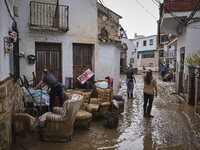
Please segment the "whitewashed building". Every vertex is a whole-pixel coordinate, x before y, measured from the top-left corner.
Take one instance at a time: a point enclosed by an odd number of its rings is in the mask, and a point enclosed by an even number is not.
[[[200,49],[200,43],[198,39],[200,39],[200,22],[198,18],[200,17],[200,12],[198,8],[196,12],[194,9],[197,5],[198,0],[191,0],[175,1],[171,2],[164,0],[162,5],[161,3],[160,8],[160,26],[161,32],[163,32],[174,35],[178,38],[176,42],[177,42],[177,51],[176,58],[177,56],[176,69],[177,67],[176,72],[177,92],[180,93],[186,93],[187,89],[187,81],[188,69],[185,63],[185,58],[190,54]],[[171,15],[174,14],[174,16]],[[168,12],[170,11],[171,13]]]
[[[17,11],[18,16],[17,19],[19,29],[20,41],[19,39],[20,52],[24,53],[26,59],[21,58],[20,65],[20,70],[21,76],[25,75],[29,81],[32,77],[32,72],[36,72],[36,78],[41,80],[41,73],[43,68],[49,69],[55,76],[59,81],[65,83],[68,78],[73,78],[75,88],[78,84],[76,78],[89,68],[93,71],[95,71],[95,58],[97,50],[97,34],[98,30],[97,19],[97,10],[93,7],[97,5],[96,0],[91,0],[91,2],[87,0],[44,0],[18,0],[15,4]],[[34,63],[30,63],[26,58],[31,55],[37,59]]]
[[[136,45],[137,49],[137,62],[138,70],[142,70],[143,68],[143,66],[148,69],[151,69],[153,71],[158,71],[159,69],[159,51],[157,51],[157,36],[155,35],[151,35],[153,36],[142,37],[134,39],[131,41]]]
[[[120,71],[120,53],[126,50],[123,50],[123,46],[118,36],[119,27],[120,27],[119,21],[122,17],[117,14],[111,10],[103,6],[102,4],[98,3],[98,51],[96,57],[95,76],[97,80],[105,79],[106,76],[110,76],[110,77],[114,78],[114,82],[113,87],[115,95],[117,93],[119,89]]]
[[[126,66],[129,66],[131,64],[133,68],[137,68],[137,48],[135,44],[129,39],[125,38],[123,38],[120,40],[124,43],[126,43],[127,47],[128,47],[126,55]]]

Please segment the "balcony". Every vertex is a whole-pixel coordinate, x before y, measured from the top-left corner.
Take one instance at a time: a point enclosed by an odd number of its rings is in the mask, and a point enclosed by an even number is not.
[[[69,10],[68,6],[62,5],[52,4],[48,3],[44,3],[31,1],[30,4],[30,28],[32,29],[36,29],[53,30],[57,30],[65,32],[67,32],[69,29],[68,24],[69,26],[68,20]]]
[[[170,33],[174,35],[181,34],[181,25],[184,24],[184,23],[186,19],[191,13],[194,9],[197,4],[198,0],[179,0],[175,1],[165,0],[164,1],[160,8],[160,24],[161,22],[160,26],[161,32]]]

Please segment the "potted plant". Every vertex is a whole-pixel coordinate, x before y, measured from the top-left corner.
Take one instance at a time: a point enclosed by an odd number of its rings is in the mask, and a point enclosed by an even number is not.
[[[198,52],[193,52],[193,53],[188,55],[185,59],[185,62],[188,67],[188,69],[189,73],[194,74],[195,72],[196,67],[198,68],[200,68],[196,66],[199,66],[200,66],[200,51],[196,51]]]

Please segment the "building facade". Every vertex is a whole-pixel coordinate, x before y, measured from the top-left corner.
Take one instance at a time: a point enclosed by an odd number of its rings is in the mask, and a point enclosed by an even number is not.
[[[20,62],[21,69],[20,72],[21,76],[24,75],[30,80],[32,77],[32,72],[36,72],[36,78],[41,80],[41,73],[43,68],[46,68],[52,72],[59,81],[63,83],[66,83],[67,78],[73,78],[74,87],[77,87],[78,85],[77,77],[82,74],[85,70],[90,69],[94,72],[95,64],[95,57],[97,49],[97,12],[94,8],[89,1],[71,0],[67,1],[63,0],[48,0],[44,1],[28,0],[18,0],[15,5],[18,9],[18,15],[17,20],[19,28],[20,40],[19,39],[20,52],[24,54],[26,59],[29,56],[33,56],[36,60],[32,63],[22,58]],[[91,0],[92,4],[95,6],[97,5],[96,0]]]
[[[97,80],[102,79],[103,79],[107,76],[114,78],[114,82],[113,87],[115,95],[117,93],[119,89],[120,71],[120,56],[123,51],[126,51],[126,48],[123,47],[123,45],[119,39],[119,30],[120,26],[119,21],[122,17],[117,14],[111,10],[102,5],[103,4],[98,3],[98,52],[96,58],[96,62],[95,75]]]
[[[122,38],[121,40],[124,44],[125,42],[127,46],[128,47],[126,55],[127,59],[126,57],[126,66],[132,65],[133,68],[137,68],[137,48],[135,44],[130,40],[126,38]]]
[[[15,65],[17,59],[13,59],[14,55],[13,52],[19,51],[18,50],[18,37],[15,42],[7,40],[9,36],[12,31],[17,32],[17,26],[16,21],[14,17],[14,10],[13,6],[15,1],[10,1],[6,0],[0,2],[0,30],[1,28],[0,37],[0,90],[0,149],[5,150],[9,150],[12,140],[12,128],[11,124],[12,120],[12,114],[15,113],[20,110],[23,106],[22,96],[22,92],[20,86],[14,80],[10,75],[15,73],[17,77],[17,73],[18,67],[19,66]]]
[[[177,56],[176,67],[176,74],[177,92],[180,93],[186,93],[187,89],[187,81],[188,69],[185,63],[185,58],[190,54],[191,54],[196,51],[199,50],[200,44],[197,39],[199,39],[200,37],[200,32],[199,25],[200,27],[200,22],[198,18],[200,17],[199,1],[197,0],[192,0],[174,1],[164,0],[162,5],[161,3],[160,8],[160,26],[161,32],[165,32],[166,33],[171,34],[177,37],[177,48],[176,46],[177,51],[176,58]]]
[[[143,66],[148,69],[151,69],[153,71],[159,71],[159,51],[157,51],[157,37],[156,35],[152,35],[152,36],[143,37],[134,39],[131,41],[136,45],[137,49],[137,62],[138,70],[142,70],[143,68]]]

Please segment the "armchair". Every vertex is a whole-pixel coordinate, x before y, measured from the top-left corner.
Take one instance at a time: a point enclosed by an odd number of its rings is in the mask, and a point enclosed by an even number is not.
[[[42,139],[45,141],[70,141],[72,138],[73,128],[74,122],[75,120],[80,107],[83,100],[83,97],[80,95],[76,95],[79,96],[75,99],[72,99],[72,95],[69,100],[65,101],[62,107],[55,107],[53,108],[53,112],[48,112],[44,114],[39,118],[40,122],[40,126],[42,133]]]
[[[84,92],[76,90],[72,91],[66,91],[64,92],[65,96],[65,98],[71,97],[70,96],[70,95],[75,93],[78,94],[82,95],[83,97],[83,102],[77,114],[74,125],[77,127],[86,127],[84,128],[89,129],[89,126],[92,119],[92,113],[88,112],[86,108],[87,108],[88,104],[89,101],[92,94],[92,92]]]

